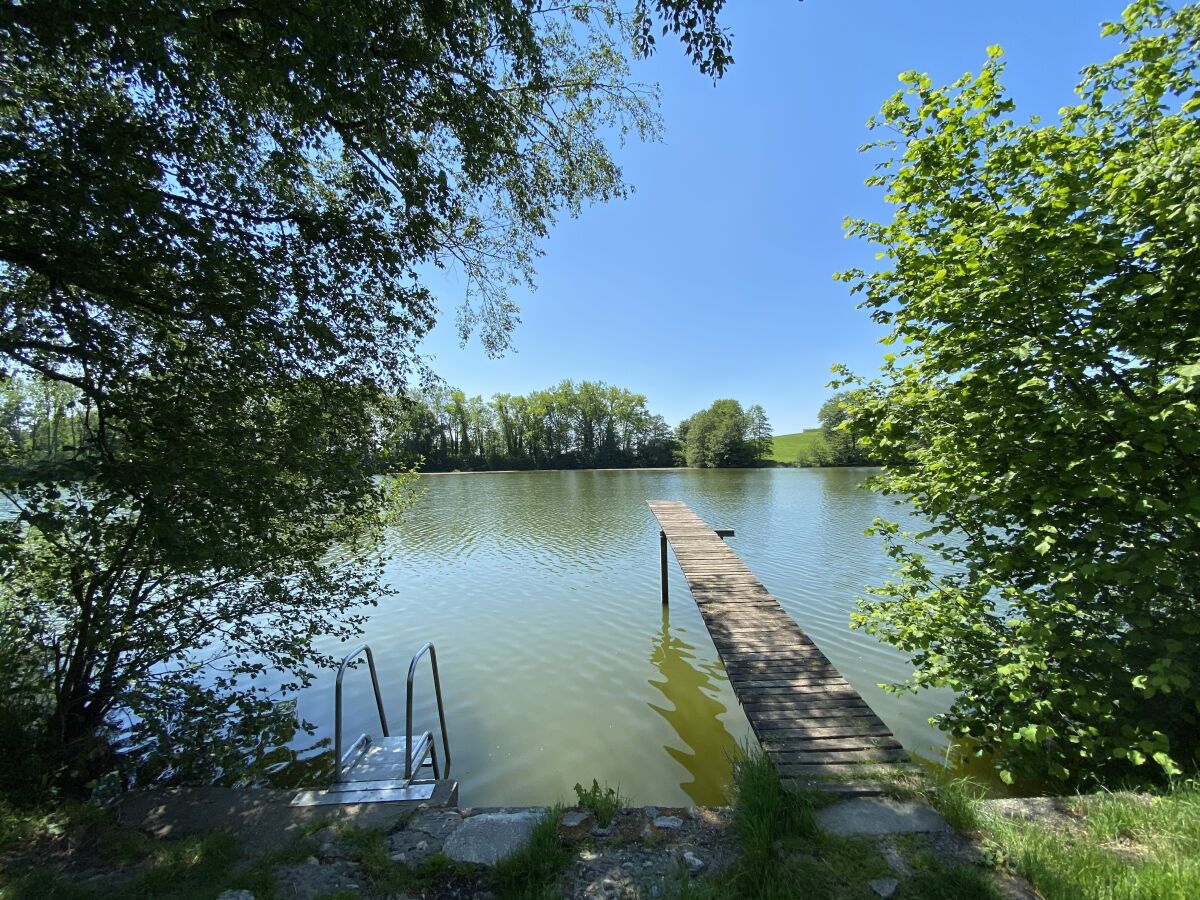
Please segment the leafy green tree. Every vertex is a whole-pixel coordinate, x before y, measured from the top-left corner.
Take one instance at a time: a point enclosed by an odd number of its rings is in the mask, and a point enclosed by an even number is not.
[[[847,466],[871,465],[872,463],[862,444],[846,427],[849,418],[847,407],[853,403],[853,392],[843,391],[834,394],[823,404],[818,413],[824,445],[817,456],[820,465]]]
[[[903,497],[931,524],[924,535],[904,534],[894,523],[877,526],[900,572],[863,604],[858,623],[914,656],[913,686],[949,686],[958,696],[939,724],[991,756],[1006,781],[1021,773],[1067,780],[1166,776],[1195,765],[1200,703],[1200,420],[1200,6],[1138,1],[1103,32],[1123,42],[1112,60],[1084,69],[1077,104],[1063,109],[1056,123],[1017,122],[1001,83],[1000,49],[992,48],[983,70],[942,88],[912,71],[873,124],[889,135],[877,145],[891,155],[870,183],[884,187],[895,214],[889,223],[853,221],[849,231],[883,248],[887,262],[878,272],[845,272],[876,320],[891,327],[883,376],[851,396],[849,423],[872,455],[888,466],[875,487]]]
[[[379,595],[380,562],[363,553],[392,515],[392,486],[370,477],[414,364],[414,344],[434,324],[435,303],[418,276],[424,266],[457,265],[469,284],[458,324],[492,352],[503,351],[516,315],[505,285],[531,277],[539,242],[559,214],[626,193],[626,185],[604,142],[615,134],[655,135],[654,91],[630,78],[627,47],[661,15],[716,76],[728,60],[702,0],[693,24],[685,3],[653,0],[628,19],[609,1],[570,5],[478,0],[410,4],[363,0],[297,5],[270,0],[245,3],[69,4],[32,0],[0,9],[0,331],[0,380],[18,376],[71,387],[87,411],[69,460],[44,457],[6,466],[3,487],[18,513],[0,525],[0,655],[27,667],[4,682],[32,690],[45,759],[76,784],[112,765],[103,730],[122,715],[165,761],[206,727],[205,748],[240,747],[233,731],[250,729],[271,709],[271,679],[298,686],[324,658],[312,650],[315,635],[349,636],[362,620],[356,610]],[[468,403],[454,424],[454,452],[478,456]],[[230,755],[199,754],[193,774],[211,776],[231,764]]]
[[[747,441],[750,446],[753,459],[756,463],[760,463],[771,453],[773,431],[762,405],[755,404],[746,409],[747,425]]]
[[[645,396],[602,382],[574,382],[567,379],[549,390],[534,392],[527,397],[496,393],[489,403],[454,389],[436,389],[406,396],[389,440],[396,460],[402,464],[421,463],[425,469],[434,471],[460,468],[572,468],[577,467],[670,465],[674,439],[662,418],[648,413]]]
[[[684,450],[687,465],[694,467],[734,467],[750,465],[755,458],[755,450],[751,433],[751,422],[738,400],[722,399],[714,402],[708,409],[698,412],[680,425],[678,435]]]

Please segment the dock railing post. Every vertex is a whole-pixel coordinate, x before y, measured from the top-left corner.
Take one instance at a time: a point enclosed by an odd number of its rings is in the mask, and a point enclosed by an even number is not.
[[[668,541],[664,530],[660,530],[660,565],[661,587],[661,600],[664,607],[668,606],[669,601],[668,596]]]

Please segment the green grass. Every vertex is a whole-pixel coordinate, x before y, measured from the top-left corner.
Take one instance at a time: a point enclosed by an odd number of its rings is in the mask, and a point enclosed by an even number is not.
[[[492,887],[503,900],[548,900],[563,896],[561,881],[563,873],[573,857],[573,851],[560,840],[557,827],[563,812],[562,805],[555,805],[534,828],[526,845],[515,853],[497,864],[492,873]]]
[[[65,805],[54,810],[23,811],[0,802],[0,850],[10,851],[0,868],[0,900],[152,900],[211,900],[225,889],[250,889],[259,900],[277,900],[273,869],[280,864],[302,862],[316,850],[312,834],[329,823],[316,821],[283,851],[255,859],[244,858],[233,835],[223,830],[176,839],[155,840],[135,830],[120,827],[105,810],[85,805]],[[412,868],[391,859],[387,833],[341,826],[338,834],[374,894],[390,896],[425,893],[432,889],[449,886],[469,890],[486,887],[505,900],[543,900],[561,896],[562,874],[572,858],[572,850],[560,841],[557,830],[563,807],[557,805],[535,828],[525,846],[490,872],[473,864],[458,863],[438,853]],[[103,883],[80,883],[79,868],[112,873]],[[76,869],[70,872],[60,860],[71,859]]]
[[[1131,900],[1149,898],[1168,900],[1200,897],[1200,790],[1195,783],[1185,783],[1161,795],[1125,793],[1099,794],[1064,799],[1072,818],[1069,824],[1048,824],[1004,819],[979,804],[981,788],[963,780],[939,785],[929,797],[955,824],[979,833],[987,857],[1026,878],[1048,900]]]
[[[227,888],[246,888],[263,900],[274,898],[274,881],[269,868],[280,860],[273,858],[251,866],[237,867],[240,857],[235,839],[227,831],[215,832],[167,841],[147,841],[137,867],[125,883],[106,886],[80,884],[63,877],[61,869],[54,865],[40,865],[20,870],[0,872],[0,898],[6,900],[72,900],[76,898],[109,898],[113,900],[208,900]],[[116,864],[132,862],[130,841],[117,858],[106,857]]]
[[[681,900],[732,900],[736,898],[760,898],[770,900],[799,897],[835,900],[871,900],[877,896],[870,886],[870,880],[895,877],[875,843],[869,838],[835,836],[822,831],[816,824],[814,809],[829,800],[828,796],[786,791],[769,759],[759,749],[747,750],[734,764],[735,786],[733,824],[740,854],[732,866],[711,878],[692,882],[682,872],[674,894]],[[909,862],[915,873],[901,885],[896,898],[976,898],[982,900],[1000,897],[989,873],[974,868],[944,863],[930,852],[915,852]]]
[[[773,438],[772,449],[767,458],[776,462],[787,465],[795,464],[799,461],[807,465],[815,464],[817,458],[826,446],[821,428],[813,428],[795,434],[778,435]]]
[[[8,853],[0,872],[0,900],[73,900],[86,897],[107,900],[210,900],[224,889],[249,889],[261,900],[275,898],[273,867],[284,862],[298,862],[312,853],[312,842],[302,838],[278,853],[255,860],[244,859],[234,837],[224,830],[175,839],[155,840],[134,829],[119,826],[109,811],[91,804],[65,803],[53,808],[21,810],[0,801],[0,850]],[[78,883],[79,875],[64,868],[67,859],[86,869],[106,872],[113,876],[98,883]]]
[[[339,832],[340,839],[348,847],[352,859],[361,866],[361,871],[375,891],[385,896],[403,895],[413,892],[422,892],[455,875],[473,875],[478,867],[473,865],[456,863],[443,853],[433,854],[417,866],[410,867],[392,859],[386,832],[342,826]]]

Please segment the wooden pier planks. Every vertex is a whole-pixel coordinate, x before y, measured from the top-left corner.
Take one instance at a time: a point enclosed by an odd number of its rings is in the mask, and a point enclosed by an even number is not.
[[[864,767],[908,765],[908,756],[886,726],[717,533],[681,501],[649,501],[649,506],[677,559],[752,729],[781,774],[808,785],[831,776],[864,777]],[[862,784],[846,787],[860,793]]]

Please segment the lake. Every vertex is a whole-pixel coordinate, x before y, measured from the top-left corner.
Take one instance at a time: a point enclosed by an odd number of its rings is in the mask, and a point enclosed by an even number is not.
[[[649,499],[682,499],[712,526],[737,530],[729,544],[911,751],[938,759],[947,742],[926,720],[950,703],[946,691],[889,696],[876,685],[905,678],[910,668],[902,654],[847,625],[856,597],[891,571],[878,539],[862,534],[876,515],[897,516],[893,502],[860,489],[869,469],[758,469],[754,470],[623,470],[432,475],[420,477],[421,499],[389,537],[387,577],[395,592],[374,611],[363,638],[374,648],[393,734],[403,730],[405,680],[410,657],[427,639],[435,643],[439,657],[453,762],[462,805],[544,804],[573,799],[574,783],[607,782],[636,804],[680,805],[722,803],[730,779],[729,754],[752,736],[677,564],[670,562],[670,607],[664,611],[659,596],[658,528],[645,503]],[[346,673],[346,740],[378,727],[365,669]],[[319,726],[318,737],[332,737],[333,676],[325,672],[299,699],[299,713]],[[417,679],[416,722],[437,732],[429,667],[423,664]]]

